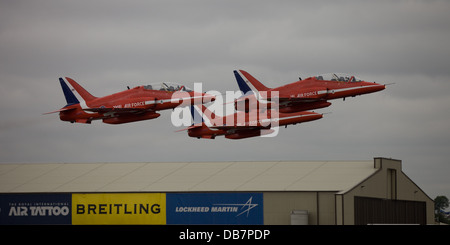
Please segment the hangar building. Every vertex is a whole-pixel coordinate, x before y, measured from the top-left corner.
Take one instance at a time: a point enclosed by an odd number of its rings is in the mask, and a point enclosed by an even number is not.
[[[56,163],[0,164],[0,224],[32,223],[71,224],[259,224],[276,225],[303,224],[316,225],[360,225],[381,223],[418,224],[434,224],[434,201],[402,171],[402,161],[375,157],[373,161],[278,161],[256,162],[166,162],[144,163]]]

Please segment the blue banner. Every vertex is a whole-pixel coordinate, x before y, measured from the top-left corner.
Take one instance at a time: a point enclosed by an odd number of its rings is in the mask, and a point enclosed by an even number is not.
[[[4,225],[5,224],[71,224],[71,194],[0,194],[0,224]]]
[[[263,193],[167,193],[166,197],[167,213],[167,224],[263,224]]]

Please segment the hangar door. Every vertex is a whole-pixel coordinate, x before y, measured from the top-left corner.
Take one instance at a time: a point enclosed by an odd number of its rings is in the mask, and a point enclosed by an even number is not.
[[[355,197],[355,225],[380,224],[415,224],[426,225],[426,203],[417,201],[394,200],[363,197]]]

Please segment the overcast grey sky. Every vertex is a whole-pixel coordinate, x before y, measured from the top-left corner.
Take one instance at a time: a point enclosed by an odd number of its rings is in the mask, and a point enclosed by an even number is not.
[[[403,160],[403,171],[433,198],[437,195],[450,196],[450,74],[450,1],[225,1],[106,1],[16,0],[0,2],[0,162],[107,162],[295,160],[370,160],[374,157],[390,157]],[[171,124],[169,111],[164,111],[159,119],[120,125],[107,125],[97,121],[90,125],[72,124],[60,121],[57,114],[43,116],[42,113],[59,109],[66,104],[58,80],[60,76],[72,77],[95,96],[104,96],[134,86],[162,81],[183,83],[193,88],[193,82],[203,82],[203,90],[237,90],[233,69],[244,69],[271,88],[316,74],[334,72],[351,73],[365,80],[383,83],[396,83],[383,91],[345,100],[334,100],[332,106],[318,111],[332,113],[317,121],[283,128],[276,138],[255,138],[233,141],[220,137],[214,140],[201,140],[190,138]]]

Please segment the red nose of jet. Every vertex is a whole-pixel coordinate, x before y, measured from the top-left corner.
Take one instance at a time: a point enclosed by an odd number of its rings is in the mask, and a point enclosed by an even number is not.
[[[374,92],[380,91],[385,89],[386,87],[385,85],[381,84],[374,83],[375,87],[374,85]]]
[[[362,87],[362,94],[364,94],[376,92],[380,91],[385,89],[385,85],[380,84],[376,83],[365,82],[365,83]]]

